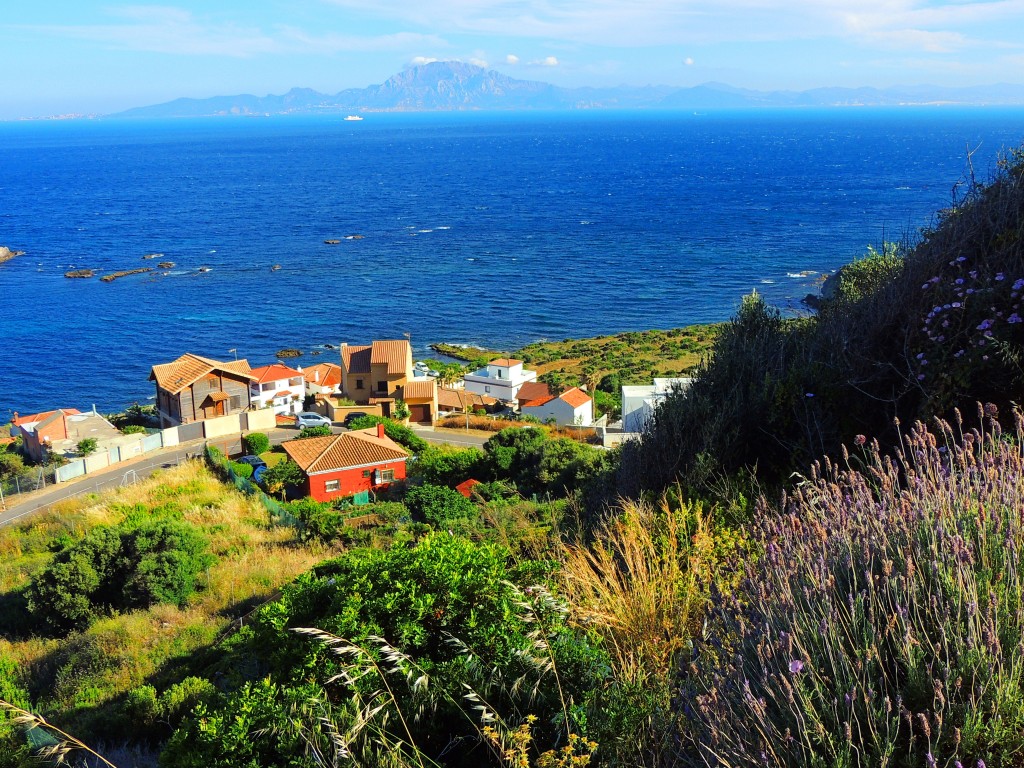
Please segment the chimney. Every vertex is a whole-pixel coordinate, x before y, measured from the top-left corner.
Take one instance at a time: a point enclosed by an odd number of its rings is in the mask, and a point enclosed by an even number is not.
[[[315,372],[314,370],[314,379],[315,383],[319,383],[319,375],[320,371],[316,370]]]
[[[383,439],[385,436],[385,427],[383,423],[377,423],[377,437]]]

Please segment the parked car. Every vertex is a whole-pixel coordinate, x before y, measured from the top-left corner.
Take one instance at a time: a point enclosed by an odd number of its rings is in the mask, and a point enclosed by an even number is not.
[[[239,458],[236,462],[240,463],[247,464],[253,467],[252,481],[260,482],[263,475],[268,468],[266,462],[258,456],[254,455],[247,455]]]
[[[332,426],[333,422],[328,418],[317,413],[313,412],[300,412],[295,415],[296,425],[299,428],[324,425],[327,426]]]
[[[366,412],[349,412],[345,417],[343,423],[345,427],[349,427],[354,420],[367,416]]]

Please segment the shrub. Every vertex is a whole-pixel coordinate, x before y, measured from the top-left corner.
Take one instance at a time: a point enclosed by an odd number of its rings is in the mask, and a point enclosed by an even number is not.
[[[164,520],[146,520],[136,526],[99,527],[93,529],[79,542],[58,553],[47,567],[34,577],[26,593],[29,610],[40,624],[58,632],[83,628],[98,616],[109,611],[147,607],[156,603],[171,603],[182,607],[196,588],[199,575],[214,559],[206,553],[207,541],[193,526],[183,522]]]
[[[696,718],[698,748],[714,764],[790,766],[841,766],[1018,765],[1024,745],[1024,643],[1024,571],[1019,560],[1024,549],[1024,459],[1019,441],[1003,440],[996,425],[989,434],[955,431],[943,423],[937,435],[917,425],[894,458],[881,457],[875,444],[861,448],[848,460],[861,472],[828,465],[798,488],[782,516],[762,505],[758,557],[745,557],[742,590],[718,598],[711,618],[712,640],[700,646],[684,705]]]
[[[76,451],[82,456],[86,456],[90,455],[96,451],[98,447],[98,440],[95,438],[85,438],[76,443]]]
[[[147,431],[144,426],[136,424],[127,424],[119,429],[122,434],[143,434]]]
[[[430,446],[419,454],[409,468],[409,476],[431,484],[455,486],[486,470],[483,466],[485,455],[480,449],[474,447],[464,448],[443,444]]]
[[[228,465],[236,477],[247,479],[253,475],[254,467],[249,464],[239,462],[229,461]]]
[[[296,439],[305,439],[317,437],[331,436],[333,433],[330,426],[321,424],[323,425],[305,426],[301,429],[299,434]]]
[[[427,523],[437,528],[444,527],[457,521],[472,517],[476,512],[476,506],[456,490],[443,486],[427,484],[410,489],[405,498],[405,504],[416,519]]]
[[[365,415],[354,420],[348,425],[351,430],[367,429],[381,423],[385,425],[385,435],[414,453],[419,453],[428,447],[428,443],[410,428],[392,420],[373,415]]]
[[[261,455],[270,449],[270,439],[266,434],[258,432],[254,432],[242,437],[243,452],[247,455]]]

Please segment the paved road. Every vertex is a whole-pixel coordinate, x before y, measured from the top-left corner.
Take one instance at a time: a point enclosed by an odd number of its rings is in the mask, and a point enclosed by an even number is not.
[[[100,472],[89,474],[75,480],[51,486],[35,492],[5,498],[7,510],[0,510],[0,527],[38,511],[47,509],[60,501],[90,493],[94,493],[132,483],[149,476],[155,471],[175,466],[189,458],[201,456],[207,443],[215,446],[228,455],[236,455],[242,451],[240,437],[236,435],[209,440],[196,441],[146,454],[134,460],[114,465]],[[436,432],[428,428],[416,428],[415,432],[430,443],[480,447],[490,436],[471,433],[465,435],[451,432]],[[298,431],[294,428],[280,427],[266,433],[274,446],[294,437]],[[343,427],[335,426],[332,431],[339,433],[346,431]]]

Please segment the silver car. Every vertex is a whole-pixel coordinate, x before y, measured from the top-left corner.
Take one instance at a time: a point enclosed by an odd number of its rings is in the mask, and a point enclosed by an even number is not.
[[[314,412],[300,412],[295,415],[297,429],[298,428],[317,426],[332,426],[332,422],[329,418]]]

